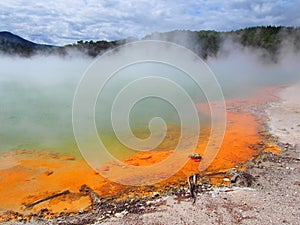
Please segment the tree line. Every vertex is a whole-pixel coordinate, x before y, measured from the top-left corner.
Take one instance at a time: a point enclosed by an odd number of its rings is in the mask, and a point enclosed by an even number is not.
[[[177,30],[161,33],[154,33],[146,36],[141,40],[148,40],[146,39],[168,41],[185,46],[204,59],[218,56],[220,50],[225,42],[229,40],[233,43],[236,43],[243,47],[258,49],[262,49],[266,56],[270,57],[273,61],[276,61],[282,46],[287,45],[297,53],[300,49],[300,28],[298,27],[270,26],[258,26],[233,31],[223,32],[219,32],[212,30],[191,31],[187,30]],[[111,41],[100,40],[98,41],[86,41],[80,40],[75,43],[63,46],[59,46],[39,45],[31,42],[11,41],[7,38],[3,38],[0,33],[0,53],[9,54],[18,54],[24,56],[29,56],[40,53],[45,54],[51,54],[66,55],[73,51],[81,52],[91,57],[95,57],[108,50],[128,42],[136,41],[138,39],[130,38],[121,40]]]

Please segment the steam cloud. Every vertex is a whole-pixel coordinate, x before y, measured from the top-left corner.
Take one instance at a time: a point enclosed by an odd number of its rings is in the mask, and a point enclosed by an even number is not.
[[[0,151],[6,151],[11,149],[26,148],[50,148],[63,150],[66,145],[68,149],[75,149],[75,144],[72,129],[72,118],[71,114],[73,97],[78,83],[85,70],[92,60],[79,55],[72,58],[63,58],[56,56],[37,56],[30,58],[24,58],[0,56],[0,119],[1,123],[0,134]],[[300,77],[299,66],[300,54],[294,52],[287,43],[281,49],[279,59],[277,63],[267,62],[262,59],[263,51],[255,49],[244,48],[233,43],[228,40],[223,46],[219,54],[216,58],[208,58],[207,63],[215,74],[222,88],[226,98],[237,97],[247,95],[255,91],[257,87],[267,85],[288,85],[299,81]],[[181,41],[191,40],[187,37],[182,37]],[[178,61],[182,60],[178,57]]]

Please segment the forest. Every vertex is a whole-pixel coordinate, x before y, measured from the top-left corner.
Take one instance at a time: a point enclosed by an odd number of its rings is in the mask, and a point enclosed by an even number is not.
[[[244,47],[263,50],[265,56],[276,62],[280,50],[283,45],[287,45],[297,53],[300,49],[300,28],[298,27],[270,26],[260,26],[256,27],[251,27],[232,31],[222,32],[211,30],[189,31],[191,30],[176,30],[168,32],[150,34],[142,38],[141,40],[160,40],[172,42],[188,48],[204,59],[211,57],[217,57],[224,43],[229,42],[240,45],[242,47]],[[43,45],[31,42],[8,32],[0,32],[0,54],[14,54],[27,57],[37,54],[53,54],[66,56],[74,54],[74,52],[79,52],[91,57],[95,57],[102,54],[108,50],[126,43],[139,40],[136,38],[130,38],[112,41],[98,40],[99,41],[92,40],[86,41],[80,40],[75,43],[62,46]]]

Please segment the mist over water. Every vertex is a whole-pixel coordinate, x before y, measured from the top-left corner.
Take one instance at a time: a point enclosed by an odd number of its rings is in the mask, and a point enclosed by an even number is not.
[[[0,67],[1,68],[0,75],[0,119],[1,123],[0,134],[0,151],[5,151],[15,149],[25,148],[48,149],[68,151],[75,147],[75,143],[72,139],[72,134],[71,111],[74,92],[82,74],[91,61],[87,59],[81,58],[66,59],[57,57],[44,57],[22,58],[15,57],[11,58],[1,56]]]
[[[205,96],[197,85],[187,74],[175,67],[157,62],[146,62],[142,63],[139,63],[126,67],[114,74],[114,75],[103,89],[102,94],[98,97],[98,101],[96,109],[96,115],[105,115],[105,117],[101,116],[97,117],[99,126],[103,129],[112,129],[110,121],[110,113],[114,100],[124,87],[134,81],[142,77],[161,77],[172,80],[184,88],[192,99],[196,102],[201,102],[205,101]],[[181,124],[175,108],[169,103],[166,100],[158,98],[154,96],[149,96],[136,103],[130,115],[130,122],[135,128],[147,127],[150,120],[155,117],[161,117],[169,124]],[[179,94],[174,92],[174,96],[177,94],[179,102],[182,105],[186,104]],[[143,91],[144,87],[142,86],[138,86],[135,91],[138,93]],[[172,92],[173,90],[166,86],[165,87],[165,92]],[[153,85],[160,85],[158,83]]]
[[[72,104],[76,88],[84,72],[93,60],[83,57],[64,58],[52,56],[38,56],[30,58],[24,58],[0,56],[0,151],[5,151],[23,148],[30,149],[48,149],[61,152],[69,152],[79,155],[72,129]],[[216,76],[227,99],[242,96],[246,96],[256,91],[259,86],[282,85],[298,82],[300,78],[299,67],[300,55],[291,51],[282,51],[280,59],[277,63],[266,63],[260,57],[260,52],[255,50],[238,48],[228,45],[223,47],[227,51],[226,55],[221,53],[217,58],[208,58],[207,63]],[[105,87],[103,95],[98,96],[98,102],[95,108],[97,129],[107,145],[116,145],[115,152],[127,149],[115,140],[111,126],[109,112],[113,99],[123,86],[138,78],[141,74],[163,76],[171,79],[183,87],[195,102],[206,102],[205,96],[193,81],[180,70],[164,65],[147,63],[125,68],[115,74],[110,83]],[[150,97],[136,104],[130,116],[130,123],[136,135],[143,137],[149,135],[147,128],[149,121],[154,117],[161,117],[170,125],[179,125],[180,121],[174,107],[161,99]],[[202,125],[208,123],[209,118],[202,116]]]
[[[270,62],[269,59],[262,57],[263,51],[258,49],[242,48],[241,46],[228,43],[227,45],[223,46],[217,58],[208,58],[207,63],[215,74],[223,90],[225,98],[230,98],[246,96],[256,91],[257,88],[264,86],[289,85],[296,82],[300,82],[300,73],[299,69],[300,53],[295,52],[287,46],[282,47],[278,62]]]
[[[160,81],[155,80],[155,78],[163,78],[171,80],[182,87],[188,94],[195,103],[206,102],[205,96],[195,82],[189,76],[179,69],[174,66],[168,65],[158,62],[143,62],[127,66],[116,72],[109,80],[102,90],[98,97],[95,109],[97,130],[103,142],[108,148],[114,145],[115,152],[111,154],[118,157],[122,151],[125,156],[139,152],[127,147],[119,141],[114,132],[117,130],[113,128],[111,120],[114,120],[115,124],[121,124],[126,120],[123,116],[126,112],[128,101],[118,102],[119,116],[112,118],[113,105],[120,94],[129,84],[133,86],[132,94],[138,93],[142,93],[146,87],[144,85],[133,85],[134,82],[138,80],[146,77],[151,79],[151,85],[155,87],[160,85]],[[157,97],[155,94],[160,94],[156,91],[151,92],[154,94],[142,98],[135,103],[128,118],[129,123],[133,133],[137,138],[146,139],[153,133],[155,137],[152,142],[157,142],[160,136],[161,127],[154,125],[154,129],[150,132],[149,123],[153,118],[161,118],[167,126],[162,129],[166,132],[172,132],[174,139],[179,138],[180,134],[181,121],[175,106],[171,104],[168,100]],[[166,84],[163,88],[163,92],[173,94],[177,101],[176,102],[182,107],[188,108],[188,103],[182,96]],[[144,150],[148,147],[142,144],[138,145],[134,144],[134,138],[127,137],[127,133],[126,126],[118,126],[117,131],[122,133],[127,139],[131,146],[136,145],[137,150]],[[167,140],[155,148],[157,150],[166,150],[175,149],[178,140]],[[202,128],[206,126],[208,122],[208,116],[200,115],[200,121]],[[185,112],[190,115],[190,121],[186,121],[186,125],[194,126],[192,112]]]

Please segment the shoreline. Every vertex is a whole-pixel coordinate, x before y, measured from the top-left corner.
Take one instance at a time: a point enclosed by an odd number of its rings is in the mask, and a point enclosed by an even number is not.
[[[300,106],[295,96],[300,96],[300,88],[293,86],[278,89],[274,100],[257,107],[250,106],[249,110],[256,114],[257,118],[262,118],[264,123],[262,128],[263,135],[267,134],[266,139],[276,143],[280,148],[282,154],[275,154],[269,151],[266,151],[254,159],[246,163],[247,168],[244,172],[252,182],[250,184],[241,180],[235,184],[225,187],[216,188],[209,192],[198,194],[197,204],[193,205],[191,199],[187,198],[179,201],[177,197],[169,196],[164,199],[165,204],[157,209],[157,211],[138,215],[134,214],[129,214],[121,218],[114,217],[109,219],[103,223],[98,222],[94,224],[184,224],[282,224],[298,224],[300,216],[300,193],[299,189],[300,185],[300,148],[299,141],[300,129],[295,129],[295,118],[300,123],[299,118]],[[277,131],[282,131],[282,126],[290,127],[288,132],[286,128],[284,135]],[[294,93],[291,98],[290,92]]]
[[[48,217],[51,218],[51,213],[45,210],[40,216],[34,217],[29,221],[33,224],[49,224],[53,223],[66,224],[80,224],[80,221],[86,221],[81,224],[89,223],[100,224],[162,224],[169,223],[184,224],[195,223],[210,224],[214,223],[223,224],[233,223],[260,224],[268,224],[276,222],[284,223],[284,219],[289,224],[295,224],[296,220],[286,220],[284,215],[280,215],[280,220],[272,218],[272,215],[278,216],[278,214],[272,214],[272,207],[269,206],[269,202],[274,200],[280,193],[275,190],[277,183],[272,181],[281,180],[278,184],[282,190],[286,189],[282,182],[286,182],[291,178],[287,176],[286,171],[292,172],[296,172],[295,176],[291,179],[296,183],[295,188],[300,185],[300,181],[297,180],[297,170],[299,172],[299,166],[296,159],[294,161],[289,152],[296,147],[294,146],[277,141],[276,135],[276,131],[272,132],[266,119],[265,110],[269,109],[270,105],[278,103],[279,107],[281,103],[277,100],[267,104],[259,105],[254,104],[250,105],[245,104],[240,107],[232,106],[232,111],[243,110],[256,114],[257,118],[262,118],[268,127],[264,127],[260,135],[265,135],[264,139],[272,143],[278,144],[282,148],[287,148],[280,156],[269,152],[263,153],[246,163],[247,169],[239,172],[241,177],[236,184],[231,184],[227,187],[220,187],[214,188],[207,186],[205,191],[198,193],[196,205],[193,205],[185,183],[181,188],[175,188],[170,194],[163,194],[155,193],[148,197],[138,199],[132,202],[124,201],[121,205],[115,204],[113,207],[103,203],[101,207],[93,212],[86,211],[82,211],[77,214],[68,213],[56,218],[49,220],[44,219]],[[283,211],[288,211],[285,204],[281,205],[275,202]],[[290,215],[286,218],[293,219],[297,219],[300,215]],[[102,207],[112,207],[111,210],[101,210]],[[281,196],[279,201],[284,202],[284,196]],[[265,145],[253,147],[260,148],[265,148]],[[103,212],[111,211],[103,217]],[[11,221],[4,224],[16,224]],[[263,131],[270,129],[270,134]],[[290,171],[286,167],[295,169]],[[295,163],[298,167],[293,167]],[[21,221],[25,221],[19,216]],[[287,160],[283,157],[289,157]],[[126,204],[131,207],[125,207]],[[272,113],[270,111],[269,118]],[[285,166],[291,164],[292,166]]]

